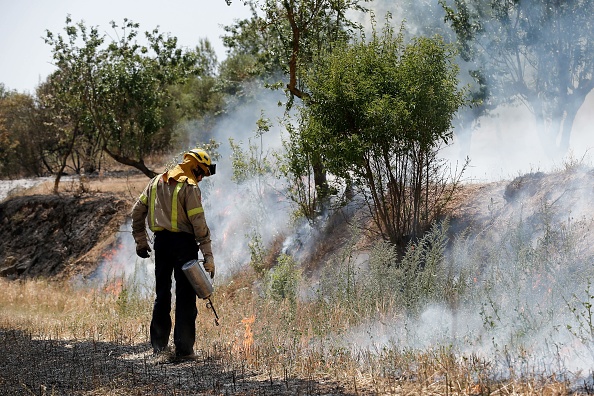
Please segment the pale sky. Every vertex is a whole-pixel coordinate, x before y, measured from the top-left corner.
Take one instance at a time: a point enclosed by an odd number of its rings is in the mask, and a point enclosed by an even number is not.
[[[226,55],[220,36],[224,33],[222,26],[229,25],[235,20],[250,17],[249,9],[243,5],[242,0],[233,0],[231,6],[227,6],[225,0],[108,0],[96,1],[74,0],[0,0],[0,81],[9,89],[15,89],[20,92],[34,93],[35,87],[49,75],[54,69],[51,63],[51,47],[44,43],[45,30],[63,34],[66,17],[69,13],[74,23],[84,20],[86,26],[98,26],[101,32],[111,33],[110,20],[120,24],[125,17],[140,24],[141,32],[153,30],[158,25],[160,31],[177,37],[179,46],[193,48],[197,45],[200,38],[209,38],[215,49],[220,62]]]

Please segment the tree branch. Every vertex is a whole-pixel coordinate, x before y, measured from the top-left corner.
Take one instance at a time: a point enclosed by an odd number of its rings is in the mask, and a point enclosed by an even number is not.
[[[151,170],[145,165],[143,160],[141,159],[138,161],[125,157],[119,155],[110,151],[105,145],[102,150],[105,152],[112,158],[118,162],[126,165],[131,166],[139,170],[147,176],[147,177],[152,178],[158,174],[152,170]]]

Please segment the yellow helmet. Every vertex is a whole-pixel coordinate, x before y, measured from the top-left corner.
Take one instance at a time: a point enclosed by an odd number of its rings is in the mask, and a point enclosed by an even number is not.
[[[216,172],[216,164],[212,163],[211,159],[209,155],[205,150],[201,149],[193,149],[184,154],[184,160],[188,157],[195,159],[197,162],[197,164],[204,173],[205,176],[213,176]]]

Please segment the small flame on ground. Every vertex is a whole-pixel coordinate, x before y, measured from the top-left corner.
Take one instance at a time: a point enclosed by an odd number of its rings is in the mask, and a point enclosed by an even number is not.
[[[243,349],[246,354],[250,354],[251,353],[254,341],[253,338],[253,332],[251,327],[255,320],[255,315],[250,316],[252,317],[242,319],[242,322],[245,326],[245,330],[243,344]]]
[[[115,295],[115,296],[119,296],[123,289],[124,283],[123,279],[121,278],[117,278],[105,284],[104,288],[104,292]]]
[[[238,336],[236,341],[232,347],[233,352],[237,354],[242,354],[246,358],[250,359],[253,352],[253,346],[254,342],[253,335],[252,326],[255,321],[255,315],[242,319],[241,322],[245,325],[245,329],[242,342]]]

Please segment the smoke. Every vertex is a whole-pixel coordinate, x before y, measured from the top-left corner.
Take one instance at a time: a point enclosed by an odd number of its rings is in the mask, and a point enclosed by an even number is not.
[[[142,259],[136,255],[135,242],[132,236],[131,229],[131,219],[127,219],[119,228],[114,245],[111,250],[103,253],[102,259],[97,268],[86,281],[96,287],[101,288],[113,282],[125,281],[127,287],[132,287],[141,295],[145,296],[153,294],[155,281],[154,274],[154,258]],[[150,239],[152,239],[152,233],[147,229]]]
[[[591,211],[594,198],[592,191],[594,176],[590,168],[577,165],[572,168],[548,174],[534,173],[521,176],[509,182],[492,183],[478,188],[452,223],[450,241],[441,264],[443,270],[436,275],[445,278],[445,285],[458,285],[455,289],[444,288],[441,301],[438,297],[422,307],[417,314],[401,314],[395,317],[377,317],[355,328],[345,336],[335,337],[348,348],[375,351],[380,354],[386,350],[434,351],[446,346],[459,356],[474,356],[492,363],[492,368],[506,376],[540,374],[587,373],[594,364],[594,344],[592,312],[594,269],[591,264],[594,260],[593,232],[594,216]],[[403,279],[390,278],[395,291],[402,287]]]
[[[525,173],[544,172],[554,172],[576,162],[586,166],[591,163],[594,144],[594,137],[589,131],[588,125],[592,122],[591,110],[594,105],[594,94],[590,94],[576,117],[568,151],[564,155],[552,157],[547,153],[539,138],[533,115],[524,106],[500,108],[494,115],[480,119],[480,126],[472,131],[454,131],[453,141],[440,153],[450,164],[463,163],[465,157],[469,157],[470,163],[464,174],[464,180],[471,182],[487,182],[512,179]]]
[[[219,118],[215,126],[207,130],[189,130],[189,147],[194,147],[212,139],[219,143],[216,175],[205,179],[200,184],[206,220],[210,228],[217,275],[214,282],[223,281],[250,263],[252,250],[264,250],[275,244],[281,245],[283,250],[303,249],[311,229],[305,224],[299,226],[299,232],[295,232],[291,218],[293,209],[284,192],[286,181],[271,173],[253,176],[242,182],[233,182],[232,150],[229,139],[240,145],[249,160],[251,154],[249,145],[255,145],[257,160],[266,159],[274,162],[273,151],[282,149],[282,128],[280,120],[285,110],[279,103],[286,99],[284,93],[260,88],[252,94],[253,98],[243,103],[233,103],[227,114]],[[93,278],[99,282],[121,275],[132,281],[149,285],[154,283],[152,258],[143,260],[135,256],[134,241],[130,232],[131,227],[128,221],[120,230],[116,249],[102,262]],[[271,129],[258,136],[257,131],[257,121],[262,118],[268,118]],[[204,124],[192,123],[193,127]]]
[[[22,191],[35,186],[44,182],[52,179],[44,176],[44,178],[28,179],[2,180],[0,180],[0,202],[7,198]]]
[[[465,173],[465,180],[473,182],[493,181],[512,178],[522,173],[538,171],[548,172],[558,169],[568,161],[590,161],[590,152],[594,146],[594,137],[591,132],[592,112],[594,105],[594,94],[590,93],[579,110],[574,122],[567,151],[563,149],[551,155],[552,146],[561,145],[561,136],[551,137],[545,143],[538,137],[544,132],[537,128],[535,115],[526,105],[519,101],[511,106],[501,106],[490,114],[480,117],[478,125],[457,125],[454,130],[454,139],[443,152],[443,156],[454,166],[463,163],[467,156],[470,160],[470,166]],[[457,37],[444,19],[445,13],[437,0],[409,0],[398,2],[379,0],[365,5],[374,13],[378,28],[382,27],[385,21],[385,16],[389,13],[394,27],[398,27],[403,23],[406,37],[440,34],[448,41],[455,42]],[[563,42],[577,43],[577,29],[569,28],[561,33],[553,28],[542,27],[534,38],[542,42],[551,41],[548,35],[559,35],[554,38]],[[469,70],[477,70],[477,65],[465,62],[458,57],[457,61],[461,69],[460,77],[461,85],[474,84],[469,74]],[[370,36],[372,26],[369,16],[358,12],[353,12],[349,16],[363,24],[365,35]],[[569,18],[578,18],[577,14],[562,15],[558,13],[559,26],[573,26]],[[543,50],[533,55],[535,59],[548,60],[554,55],[545,45]],[[526,4],[525,12],[539,13],[540,2],[534,1],[532,5]],[[489,83],[499,83],[500,79],[508,77],[498,75],[495,70],[483,70],[485,76],[495,76],[496,80]],[[528,82],[536,78],[533,70],[529,66],[523,70]],[[553,112],[560,107],[558,103],[550,110],[551,124],[561,120],[554,117]],[[547,97],[550,93],[539,92],[539,97]],[[530,64],[528,60],[524,59],[526,67]],[[568,35],[573,35],[571,41]],[[539,47],[533,43],[533,48]],[[547,106],[545,101],[542,105]]]
[[[463,176],[468,183],[500,181],[482,187],[462,218],[469,220],[469,224],[454,224],[453,228],[467,233],[453,236],[444,262],[467,284],[468,290],[456,307],[444,302],[434,302],[423,308],[418,316],[373,319],[336,339],[350,348],[379,351],[386,347],[425,350],[446,345],[453,346],[463,354],[495,359],[501,371],[531,369],[548,373],[558,366],[570,371],[587,370],[594,366],[594,355],[588,307],[593,291],[589,286],[594,276],[591,269],[594,256],[592,242],[592,173],[576,165],[586,165],[593,142],[591,134],[591,110],[594,105],[594,97],[591,93],[575,119],[569,153],[563,158],[550,159],[539,141],[533,115],[523,106],[501,108],[490,117],[483,117],[473,130],[455,130],[453,143],[443,150],[442,156],[454,166],[468,156],[471,164]],[[241,143],[246,150],[251,141],[260,145],[263,156],[281,147],[282,126],[278,121],[285,109],[276,105],[285,99],[281,92],[262,91],[255,95],[256,100],[236,107],[209,132],[221,144],[216,176],[208,179],[201,185],[207,221],[211,229],[218,281],[232,275],[250,263],[251,250],[260,245],[266,249],[275,244],[296,256],[310,249],[314,231],[305,224],[293,225],[291,218],[292,207],[283,194],[286,181],[266,174],[240,183],[232,182],[233,168],[229,138]],[[406,18],[409,33],[414,34],[443,29],[443,15],[436,1],[410,1],[406,11],[389,1],[372,2],[378,21],[388,11],[392,12],[394,25]],[[132,248],[133,242],[128,230],[122,230],[120,240],[123,247],[105,266],[115,268],[122,264],[127,275],[138,261]],[[272,130],[256,138],[256,121],[263,115],[271,120]],[[190,134],[192,147],[204,134],[200,130]],[[151,268],[150,260],[144,260],[140,267]],[[548,178],[538,172],[553,173]]]
[[[239,270],[251,261],[251,250],[270,247],[275,242],[282,242],[293,232],[290,230],[292,207],[285,197],[284,190],[286,182],[270,173],[252,175],[249,179],[238,182],[233,182],[232,150],[228,140],[232,138],[235,144],[239,144],[247,160],[253,160],[257,162],[270,161],[274,163],[273,152],[282,148],[282,128],[280,120],[285,109],[277,104],[285,99],[283,92],[259,89],[253,100],[241,105],[220,120],[212,132],[213,138],[221,143],[219,150],[221,156],[217,166],[217,175],[208,179],[202,188],[206,218],[212,233],[213,249],[218,272],[224,278]],[[269,120],[270,130],[258,136],[257,129],[257,121],[262,117]]]

